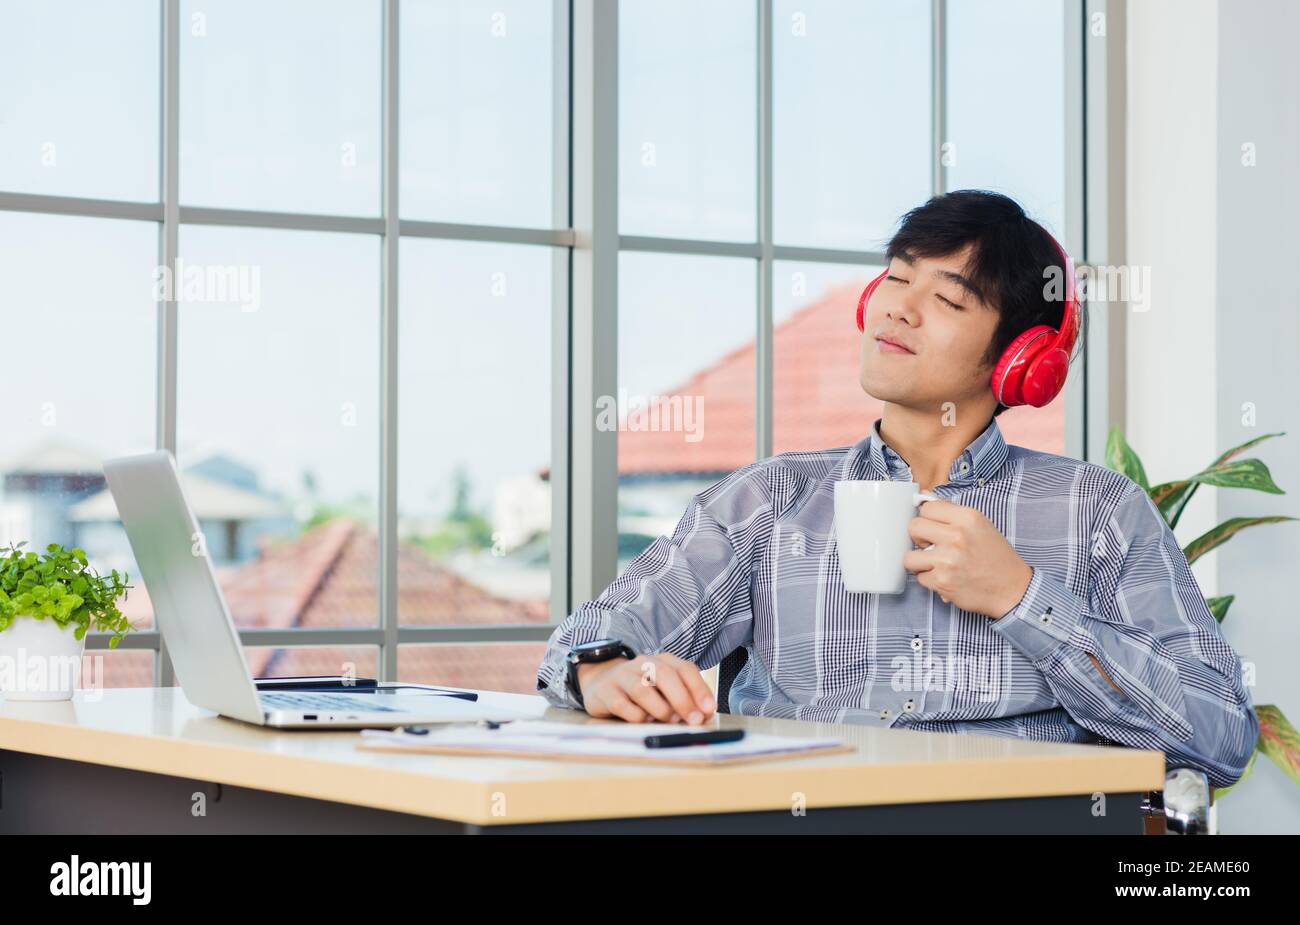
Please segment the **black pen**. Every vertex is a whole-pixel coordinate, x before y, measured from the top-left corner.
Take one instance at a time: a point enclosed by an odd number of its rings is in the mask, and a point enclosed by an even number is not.
[[[646,748],[667,748],[684,746],[714,744],[738,741],[744,738],[745,729],[719,729],[705,732],[659,734],[647,736],[644,740]]]

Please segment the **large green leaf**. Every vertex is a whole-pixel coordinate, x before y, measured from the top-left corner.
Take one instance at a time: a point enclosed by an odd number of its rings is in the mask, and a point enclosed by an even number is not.
[[[1227,451],[1216,460],[1215,465],[1225,462],[1239,455],[1247,449],[1267,439],[1277,436],[1285,435],[1286,432],[1278,432],[1261,435]]]
[[[1235,600],[1235,595],[1227,595],[1205,599],[1207,606],[1218,622],[1222,623],[1231,604]]]
[[[1300,736],[1295,728],[1276,705],[1260,705],[1256,709],[1260,727],[1259,749],[1276,764],[1296,785],[1300,785]]]
[[[1151,489],[1151,497],[1172,529],[1176,527],[1181,515],[1200,483],[1192,479],[1163,483]],[[1246,450],[1267,439],[1287,433],[1277,432],[1262,435],[1224,452],[1206,471],[1213,470],[1239,455]]]
[[[1108,436],[1105,459],[1107,467],[1126,476],[1142,487],[1144,491],[1150,491],[1150,486],[1140,458],[1125,440],[1119,427],[1114,426]]]
[[[1203,484],[1215,487],[1243,488],[1276,494],[1285,494],[1283,490],[1275,484],[1266,465],[1259,459],[1252,458],[1233,462],[1221,462],[1183,482],[1163,484],[1152,489],[1152,496],[1170,526],[1175,528],[1181,515],[1197,486]]]
[[[1296,520],[1295,516],[1274,515],[1259,517],[1244,517],[1230,518],[1194,540],[1183,549],[1189,565],[1202,556],[1233,537],[1242,530],[1252,526],[1270,523],[1276,523]]]
[[[1284,490],[1275,484],[1267,467],[1261,460],[1253,458],[1229,462],[1220,463],[1192,477],[1191,481],[1216,487],[1241,488],[1276,494],[1285,494]]]

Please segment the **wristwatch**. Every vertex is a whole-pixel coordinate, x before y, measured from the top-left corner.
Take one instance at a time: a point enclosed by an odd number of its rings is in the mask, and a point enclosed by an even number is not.
[[[603,662],[620,657],[630,659],[637,658],[637,652],[617,639],[602,639],[574,646],[567,655],[567,687],[580,706],[585,707],[577,675],[577,667],[582,664]]]

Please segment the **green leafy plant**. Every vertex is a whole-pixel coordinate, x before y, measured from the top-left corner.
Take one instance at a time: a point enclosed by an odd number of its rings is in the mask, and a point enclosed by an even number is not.
[[[1192,496],[1200,485],[1249,489],[1272,494],[1285,494],[1274,482],[1266,465],[1257,458],[1238,459],[1241,453],[1261,442],[1284,433],[1265,434],[1227,451],[1205,469],[1187,478],[1151,486],[1141,461],[1116,427],[1109,433],[1106,450],[1106,466],[1130,478],[1145,490],[1171,529],[1175,527]],[[1300,739],[1295,728],[1276,705],[1257,705],[1256,710],[1260,728],[1256,748],[1241,778],[1228,787],[1214,789],[1216,799],[1244,781],[1253,768],[1257,755],[1263,751],[1295,784],[1300,785]],[[1291,516],[1272,515],[1268,516],[1230,518],[1187,544],[1183,550],[1189,565],[1249,527],[1295,520]],[[1236,595],[1206,598],[1207,606],[1218,622],[1222,623]]]
[[[118,598],[127,595],[129,575],[114,570],[107,576],[101,576],[87,564],[86,553],[81,548],[66,549],[59,544],[50,544],[44,554],[22,550],[26,542],[0,549],[0,632],[8,629],[17,618],[52,619],[62,630],[73,624],[76,640],[82,640],[89,629],[112,632],[108,648],[115,648],[133,627],[116,606]]]

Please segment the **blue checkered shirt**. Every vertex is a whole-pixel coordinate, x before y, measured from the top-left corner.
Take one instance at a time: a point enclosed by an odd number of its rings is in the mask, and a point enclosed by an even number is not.
[[[740,646],[749,656],[730,689],[728,707],[733,713],[922,730],[993,734],[1048,741],[1114,744],[1164,751],[1169,765],[1205,770],[1215,787],[1238,780],[1257,742],[1258,722],[1238,659],[1207,606],[1177,540],[1143,488],[1104,466],[1006,444],[995,418],[955,461],[937,497],[981,511],[1033,570],[1020,604],[998,619],[960,609],[918,583],[910,573],[903,594],[851,593],[844,589],[833,530],[834,484],[842,479],[912,480],[910,466],[881,439],[878,420],[858,444],[822,451],[784,453],[744,466],[694,496],[670,537],[660,537],[639,554],[598,598],[582,605],[555,628],[539,670],[537,688],[554,705],[579,708],[566,686],[564,658],[571,646],[609,636],[643,653],[667,651],[709,669]],[[1088,656],[1092,654],[1124,693],[1117,692],[1100,674]]]

